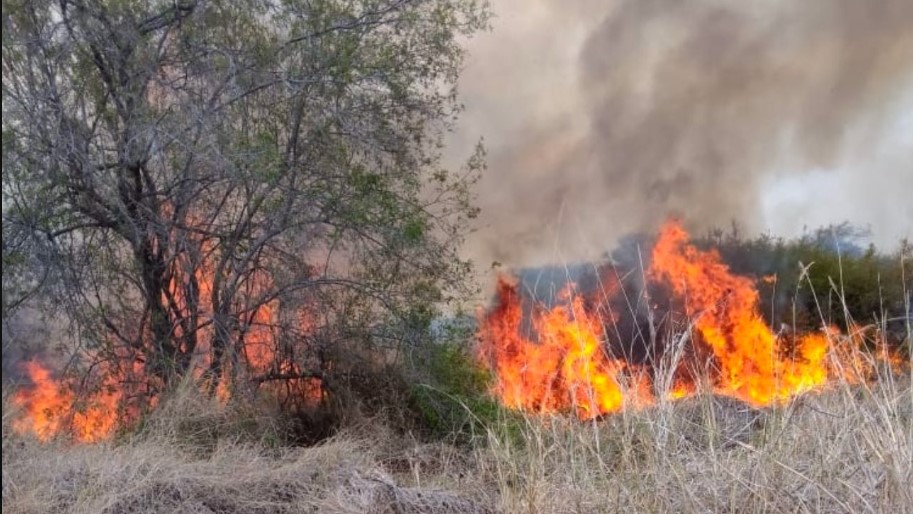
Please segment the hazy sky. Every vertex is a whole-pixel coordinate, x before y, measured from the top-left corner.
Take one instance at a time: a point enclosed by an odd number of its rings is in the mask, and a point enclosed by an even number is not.
[[[471,41],[469,61],[459,88],[467,110],[449,149],[451,159],[466,154],[481,135],[489,151],[489,169],[478,190],[483,222],[467,249],[483,266],[494,260],[517,266],[597,257],[626,232],[652,229],[669,214],[681,216],[694,228],[727,224],[734,218],[751,230],[791,236],[821,225],[846,220],[871,227],[875,243],[892,248],[901,236],[913,236],[913,191],[913,2],[906,0],[822,0],[746,2],[731,0],[620,0],[615,2],[540,0],[493,0],[493,30]]]

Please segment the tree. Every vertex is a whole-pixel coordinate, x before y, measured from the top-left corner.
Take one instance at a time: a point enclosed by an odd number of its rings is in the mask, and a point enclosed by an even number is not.
[[[459,41],[486,26],[487,8],[471,0],[12,0],[3,2],[3,208],[4,263],[18,264],[18,274],[4,266],[4,311],[36,288],[73,322],[76,346],[107,372],[142,384],[143,394],[154,394],[191,372],[207,377],[213,387],[328,377],[327,351],[343,343],[411,345],[443,303],[459,299],[467,290],[468,265],[456,251],[475,213],[468,189],[483,165],[481,149],[456,173],[440,169],[439,147],[460,108],[454,88],[464,53]]]

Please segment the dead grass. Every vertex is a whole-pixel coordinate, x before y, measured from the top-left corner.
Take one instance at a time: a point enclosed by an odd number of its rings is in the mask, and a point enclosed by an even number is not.
[[[530,420],[524,431],[525,447],[519,448],[493,440],[490,453],[479,457],[486,467],[484,473],[497,481],[499,508],[505,512],[544,513],[576,513],[614,511],[647,512],[913,512],[913,397],[908,376],[900,380],[888,380],[875,387],[849,386],[819,394],[810,394],[785,407],[754,412],[729,400],[705,396],[681,403],[639,412],[629,411],[602,422],[582,423],[561,419]]]
[[[192,385],[162,404],[135,432],[98,445],[75,445],[60,441],[44,444],[12,434],[9,425],[14,414],[5,396],[3,404],[2,508],[4,513],[359,513],[514,513],[545,514],[611,512],[701,513],[714,512],[751,513],[913,513],[913,382],[909,366],[903,376],[884,373],[869,385],[836,384],[776,408],[753,409],[731,399],[705,395],[585,422],[565,417],[507,416],[486,428],[472,447],[422,442],[388,429],[382,421],[353,417],[348,428],[317,446],[293,449],[282,445],[284,428],[268,405],[256,408],[226,407],[199,395]]]
[[[107,514],[169,512],[192,513],[296,513],[300,512],[353,513],[488,513],[482,502],[433,487],[403,487],[381,462],[398,450],[386,440],[384,432],[352,429],[317,446],[305,448],[280,448],[271,443],[270,427],[263,420],[251,419],[230,421],[226,407],[185,393],[153,416],[136,435],[124,437],[117,441],[93,445],[75,445],[60,441],[45,444],[11,435],[7,429],[8,410],[4,408],[3,468],[3,512],[24,513],[66,512]],[[251,429],[262,426],[268,436],[258,441],[251,439]],[[174,415],[182,409],[184,416]]]
[[[564,418],[526,418],[511,438],[503,427],[491,427],[485,442],[472,449],[418,441],[389,432],[382,424],[365,421],[313,448],[282,448],[271,443],[269,423],[231,421],[223,407],[188,397],[163,409],[138,434],[99,445],[43,444],[9,435],[9,409],[4,409],[3,454],[3,511],[17,513],[71,512],[76,513],[174,512],[263,513],[299,512],[366,513],[506,512],[511,513],[666,512],[913,512],[913,392],[910,377],[885,377],[874,386],[843,386],[818,394],[807,395],[781,408],[757,410],[710,395],[586,423]],[[268,435],[259,440],[249,437],[258,431]]]

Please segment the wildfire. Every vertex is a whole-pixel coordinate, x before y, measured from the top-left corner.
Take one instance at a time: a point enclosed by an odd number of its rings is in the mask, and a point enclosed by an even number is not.
[[[782,402],[798,394],[824,386],[833,377],[856,381],[872,364],[861,356],[854,338],[842,336],[832,328],[801,336],[790,342],[773,332],[760,314],[759,295],[751,279],[733,274],[716,251],[703,251],[688,243],[688,234],[679,223],[670,220],[662,228],[652,253],[652,263],[647,275],[650,281],[670,289],[674,303],[682,305],[697,334],[698,344],[711,352],[710,379],[714,391],[759,406]],[[516,284],[505,277],[497,285],[497,304],[480,319],[481,356],[497,377],[493,391],[507,407],[540,413],[573,412],[583,420],[622,409],[626,402],[641,405],[653,403],[657,392],[672,400],[688,397],[698,390],[693,380],[683,380],[686,368],[703,367],[691,357],[678,362],[668,391],[654,392],[651,384],[642,382],[658,370],[611,357],[605,352],[605,330],[616,317],[604,308],[587,308],[583,298],[567,289],[558,304],[549,308],[530,300],[526,307]],[[890,364],[901,361],[884,348],[882,360]]]
[[[686,314],[696,320],[695,324],[705,343],[709,345],[719,364],[718,392],[738,398],[754,405],[767,405],[823,384],[827,381],[826,357],[829,340],[822,334],[813,334],[803,337],[799,343],[796,359],[782,357],[777,338],[760,315],[758,293],[750,279],[732,274],[715,251],[701,251],[687,243],[688,235],[678,223],[670,222],[663,227],[653,252],[651,273],[671,286],[675,294],[684,299]]]
[[[172,325],[175,339],[179,341],[192,330],[197,341],[194,353],[195,362],[191,371],[203,390],[210,390],[221,403],[229,402],[240,380],[280,399],[286,404],[313,408],[324,399],[324,385],[320,377],[308,375],[295,359],[306,352],[306,342],[299,334],[309,331],[314,321],[306,306],[297,310],[296,338],[286,337],[284,344],[280,337],[282,330],[277,299],[265,301],[273,284],[267,272],[258,269],[249,278],[243,301],[250,303],[236,308],[242,315],[230,342],[234,345],[223,353],[220,376],[212,378],[208,372],[212,369],[213,313],[212,296],[215,266],[208,259],[194,265],[184,262],[177,262],[169,281],[169,298],[174,306]],[[110,438],[119,427],[136,420],[141,408],[153,408],[159,398],[147,390],[133,390],[154,381],[145,373],[143,351],[117,345],[112,355],[87,355],[96,363],[93,376],[100,380],[93,389],[66,378],[57,378],[45,364],[34,360],[23,365],[32,385],[21,389],[12,396],[12,403],[22,411],[12,424],[12,429],[19,434],[32,434],[43,442],[61,436],[82,442],[94,442]],[[203,253],[212,256],[211,246],[203,242]],[[196,304],[189,301],[187,291],[195,291]],[[197,326],[185,325],[188,320],[196,320]]]
[[[118,389],[106,389],[92,395],[79,404],[76,396],[65,382],[53,378],[52,373],[39,362],[32,361],[25,363],[25,369],[33,384],[32,388],[16,392],[12,398],[13,404],[24,410],[25,416],[13,421],[12,428],[19,433],[33,433],[40,441],[47,441],[62,433],[70,433],[77,441],[92,442],[108,438],[114,431],[117,425],[117,413],[121,395]]]
[[[623,403],[623,395],[618,380],[619,372],[625,367],[622,362],[609,359],[602,350],[600,339],[601,319],[587,314],[580,297],[571,297],[569,291],[562,295],[568,302],[547,311],[537,311],[533,316],[533,328],[538,335],[538,344],[523,336],[519,329],[522,323],[523,311],[515,284],[503,280],[498,283],[498,305],[485,320],[482,331],[484,341],[497,344],[486,344],[483,349],[497,374],[497,394],[508,407],[543,413],[549,413],[572,409],[583,419],[619,410]]]
[[[504,277],[498,282],[495,306],[481,317],[479,333],[481,356],[495,374],[494,394],[508,407],[535,413],[572,413],[581,419],[591,419],[632,406],[651,405],[660,397],[673,401],[693,395],[700,389],[694,369],[705,369],[713,391],[759,406],[782,402],[802,392],[821,388],[834,378],[856,382],[873,372],[876,359],[888,367],[902,366],[903,360],[883,345],[874,327],[852,327],[845,336],[832,327],[800,336],[774,333],[760,314],[758,291],[751,279],[733,274],[716,251],[701,250],[689,243],[688,233],[675,221],[663,225],[653,250],[650,268],[645,275],[651,286],[660,286],[671,294],[670,302],[687,316],[694,331],[694,350],[668,361],[665,356],[646,362],[617,357],[607,351],[608,328],[620,320],[607,301],[622,290],[616,278],[604,273],[598,279],[598,295],[582,294],[574,283],[567,286],[549,306],[522,295],[517,281]],[[263,391],[308,407],[322,402],[325,392],[319,373],[309,374],[303,357],[309,344],[303,334],[310,333],[317,322],[307,305],[293,309],[295,333],[291,337],[282,321],[280,301],[268,294],[272,286],[270,275],[261,269],[250,276],[242,300],[251,304],[235,307],[242,314],[219,366],[213,366],[213,324],[203,320],[213,317],[213,264],[205,261],[194,265],[177,266],[169,281],[175,309],[175,338],[195,330],[198,356],[194,375],[223,402],[230,400],[240,379]],[[135,391],[127,384],[149,384],[143,368],[142,350],[123,348],[110,359],[97,359],[95,388],[58,378],[39,361],[24,364],[32,385],[15,393],[11,400],[24,414],[11,425],[17,433],[31,433],[44,442],[61,434],[86,443],[109,438],[122,423],[134,419],[140,411],[132,399],[145,398],[143,407],[152,407],[158,399],[147,391]],[[875,346],[878,350],[873,359],[857,349]],[[198,303],[191,303],[184,291],[193,292]],[[207,371],[221,368],[215,379]],[[655,361],[675,369],[663,370]],[[180,323],[193,319],[197,326]],[[761,279],[771,284],[777,277]]]

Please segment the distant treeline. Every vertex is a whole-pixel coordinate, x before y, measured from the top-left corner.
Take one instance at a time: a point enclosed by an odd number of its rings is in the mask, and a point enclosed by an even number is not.
[[[913,292],[913,243],[904,239],[893,250],[878,249],[873,245],[861,246],[859,242],[867,236],[867,232],[847,223],[817,229],[799,237],[789,239],[767,235],[748,237],[734,224],[729,230],[713,230],[695,241],[700,247],[715,247],[735,273],[757,277],[763,316],[775,327],[785,324],[804,330],[820,327],[822,320],[846,330],[851,323],[858,326],[875,325],[887,329],[902,339],[906,336]]]

